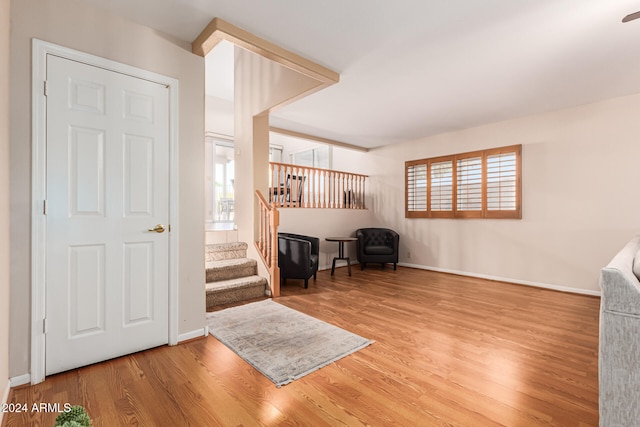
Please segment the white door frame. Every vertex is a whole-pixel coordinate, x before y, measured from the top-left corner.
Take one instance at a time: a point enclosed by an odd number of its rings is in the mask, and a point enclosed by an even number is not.
[[[46,195],[46,108],[45,83],[47,72],[47,55],[53,55],[165,85],[169,91],[169,192],[170,205],[169,210],[170,229],[169,238],[169,292],[168,299],[169,309],[168,340],[169,345],[177,345],[178,339],[178,148],[178,80],[165,76],[120,63],[39,40],[33,38],[32,47],[32,177],[31,236],[31,372],[30,376],[31,384],[36,384],[45,380],[45,357],[46,269],[46,216],[44,212]]]

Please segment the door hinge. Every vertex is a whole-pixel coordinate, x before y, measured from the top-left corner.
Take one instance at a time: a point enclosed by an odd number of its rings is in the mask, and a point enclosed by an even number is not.
[[[48,330],[47,318],[44,318],[43,321],[43,334],[47,334]]]
[[[43,203],[43,214],[46,215],[47,215],[47,200],[44,200]]]
[[[48,96],[47,83],[46,79],[43,83],[43,90],[44,96]]]

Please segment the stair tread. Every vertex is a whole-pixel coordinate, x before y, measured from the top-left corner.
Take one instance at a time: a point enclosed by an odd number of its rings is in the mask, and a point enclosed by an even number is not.
[[[247,258],[236,258],[234,259],[230,259],[211,261],[207,261],[205,264],[207,270],[211,269],[214,270],[229,268],[234,267],[239,267],[257,265],[257,261],[255,259]]]
[[[207,244],[206,249],[210,251],[219,251],[240,250],[247,249],[248,247],[247,243],[243,242],[229,242],[227,243],[221,243]]]
[[[205,258],[207,262],[213,261],[230,259],[243,258],[247,257],[247,251],[248,245],[243,242],[232,242],[230,243],[219,243],[206,245],[205,250]]]
[[[207,292],[213,292],[239,288],[259,285],[264,287],[267,283],[267,281],[264,277],[255,275],[238,278],[211,282],[206,283],[206,288]]]

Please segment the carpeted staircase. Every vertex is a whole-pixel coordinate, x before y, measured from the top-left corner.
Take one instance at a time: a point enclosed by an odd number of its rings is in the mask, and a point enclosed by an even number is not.
[[[206,303],[207,309],[218,305],[227,304],[264,297],[268,286],[267,280],[263,277],[257,275],[257,260],[246,258],[247,244],[242,242],[227,243],[206,245]]]

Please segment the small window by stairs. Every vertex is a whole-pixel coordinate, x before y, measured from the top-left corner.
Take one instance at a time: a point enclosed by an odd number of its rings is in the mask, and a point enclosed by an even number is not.
[[[228,304],[265,297],[268,286],[266,278],[257,275],[257,260],[246,258],[247,244],[243,242],[233,242],[207,245],[205,253],[206,271],[206,306],[208,311],[219,305]]]

